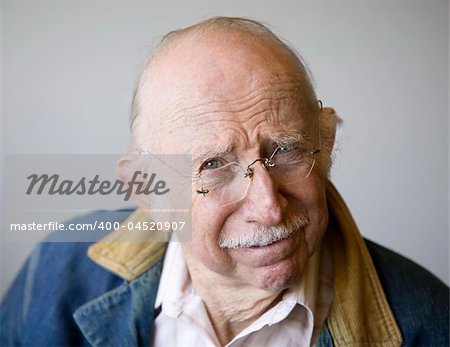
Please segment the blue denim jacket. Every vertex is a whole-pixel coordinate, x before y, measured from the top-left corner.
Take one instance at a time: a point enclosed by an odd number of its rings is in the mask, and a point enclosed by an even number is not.
[[[154,316],[154,304],[163,262],[162,254],[138,272],[130,276],[119,271],[114,271],[99,260],[97,264],[86,256],[88,248],[97,247],[88,243],[41,243],[29,258],[4,299],[0,309],[0,346],[150,346]],[[318,341],[317,346],[449,346],[449,288],[431,274],[406,258],[368,241],[348,252],[345,243],[335,239],[336,248],[341,247],[335,260],[345,265],[341,274],[337,271],[335,281],[348,282],[335,286],[337,293],[328,319]],[[345,277],[353,266],[349,260],[364,258],[368,250],[374,267],[363,262],[357,273],[377,270],[368,282],[361,282],[361,276],[354,286],[347,286],[351,279]],[[330,208],[330,225],[343,225],[343,221],[340,209]],[[121,222],[132,211],[108,212],[108,220]],[[94,213],[74,221],[82,223],[98,220],[99,216]],[[383,306],[387,302],[389,309],[382,310],[380,315],[372,316],[379,306]],[[348,307],[356,307],[355,312],[348,311]],[[354,259],[348,253],[358,253]],[[355,299],[362,301],[354,306]],[[370,294],[364,298],[363,291]],[[108,257],[108,253],[103,252],[103,256]],[[105,212],[101,216],[105,221]]]

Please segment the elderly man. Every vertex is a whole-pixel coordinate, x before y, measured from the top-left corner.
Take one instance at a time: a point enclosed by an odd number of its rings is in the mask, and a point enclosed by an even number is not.
[[[116,242],[113,235],[95,244],[42,244],[32,255],[7,296],[2,307],[2,345],[193,346],[448,346],[448,288],[433,276],[408,260],[362,238],[342,200],[327,178],[338,116],[317,99],[304,66],[295,53],[264,26],[251,20],[221,17],[207,20],[188,28],[170,33],[163,39],[141,75],[133,104],[131,153],[191,154],[193,175],[192,220],[192,242],[164,243]],[[143,208],[130,213],[124,223],[148,220],[151,216]],[[118,164],[122,179],[129,179],[131,160],[126,157]],[[110,221],[122,218],[111,212]],[[96,219],[95,214],[82,220]]]

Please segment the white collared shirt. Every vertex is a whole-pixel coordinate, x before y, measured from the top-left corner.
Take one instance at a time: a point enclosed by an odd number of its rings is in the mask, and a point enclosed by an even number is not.
[[[226,346],[232,347],[251,346],[311,346],[317,338],[327,315],[333,298],[330,268],[327,265],[327,276],[323,275],[320,264],[321,253],[317,251],[309,261],[299,285],[288,289],[283,295],[280,301],[232,339]],[[155,320],[152,346],[158,347],[175,346],[173,347],[190,346],[212,347],[221,345],[215,332],[202,300],[196,293],[188,272],[180,244],[176,242],[169,242],[154,308],[161,306],[161,311]],[[320,299],[319,306],[319,312],[315,312],[316,298]]]

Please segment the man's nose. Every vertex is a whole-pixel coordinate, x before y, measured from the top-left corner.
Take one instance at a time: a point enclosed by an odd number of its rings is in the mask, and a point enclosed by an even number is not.
[[[243,204],[245,218],[247,222],[254,222],[266,226],[272,226],[280,224],[283,220],[284,215],[288,205],[286,198],[280,193],[278,183],[273,180],[269,172],[260,164],[258,163],[252,166],[252,178],[245,178],[250,180],[248,190],[244,205]]]

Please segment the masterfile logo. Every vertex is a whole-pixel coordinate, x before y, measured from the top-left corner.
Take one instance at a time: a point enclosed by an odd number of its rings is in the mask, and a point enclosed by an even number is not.
[[[139,231],[141,242],[156,241],[167,241],[167,236],[173,232],[183,233],[180,239],[189,241],[191,228],[192,182],[192,159],[190,155],[159,155],[147,154],[126,154],[127,165],[125,171],[118,172],[117,165],[124,155],[7,155],[5,160],[3,184],[5,194],[2,206],[3,223],[2,228],[6,240],[15,241],[23,241],[40,240],[50,232],[57,235],[50,240],[65,242],[88,242],[95,241],[114,231],[121,231],[125,240],[132,240]],[[127,215],[138,208],[144,212],[145,218],[139,223],[126,222]],[[100,217],[86,224],[71,221],[74,217],[89,214],[95,211]],[[124,217],[110,222],[107,215],[111,211]]]
[[[160,195],[167,194],[170,190],[164,180],[156,180],[156,173],[149,174],[141,171],[135,171],[130,181],[125,182],[117,179],[114,181],[104,180],[100,180],[100,175],[96,175],[90,180],[83,176],[79,181],[67,180],[60,180],[60,175],[56,174],[51,175],[45,174],[33,174],[27,177],[30,181],[26,194],[29,195],[34,193],[40,195],[44,193],[51,195],[57,194],[62,195],[70,195],[74,194],[81,195],[93,195],[98,194],[103,195],[114,194],[123,195],[123,200],[128,201],[133,193],[137,195],[146,195],[153,194]]]

